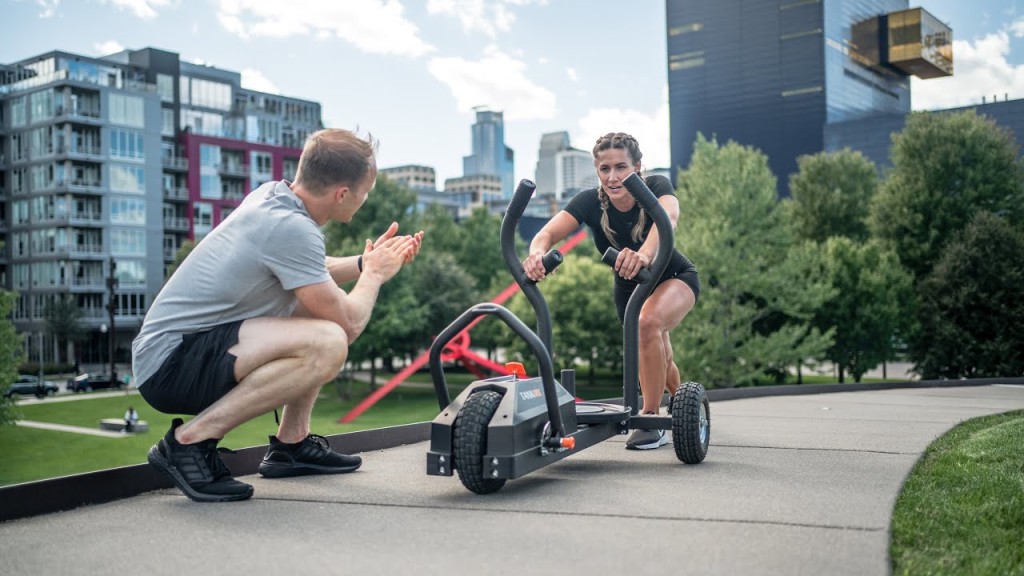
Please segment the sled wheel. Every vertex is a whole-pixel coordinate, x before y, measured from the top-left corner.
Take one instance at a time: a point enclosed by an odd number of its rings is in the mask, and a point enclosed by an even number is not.
[[[701,384],[694,382],[688,382],[679,386],[671,402],[673,441],[676,454],[679,460],[688,464],[696,464],[704,461],[709,445],[711,428],[709,403],[706,392]]]
[[[502,399],[502,395],[490,390],[485,390],[469,396],[454,421],[453,444],[453,464],[463,485],[472,492],[479,494],[489,494],[497,491],[505,484],[506,479],[484,478],[483,461],[487,446],[487,434],[488,426]]]

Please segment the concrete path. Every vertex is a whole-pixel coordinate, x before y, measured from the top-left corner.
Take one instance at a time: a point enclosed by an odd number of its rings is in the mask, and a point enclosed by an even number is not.
[[[83,427],[24,420],[17,420],[14,425],[25,427],[72,433],[82,434],[112,438],[123,438],[131,436],[122,432],[117,432],[99,429],[95,429]]]
[[[189,574],[504,574],[513,575],[618,574],[888,574],[889,517],[904,479],[928,444],[963,420],[1024,407],[1024,386],[969,386],[766,397],[712,403],[712,445],[705,463],[689,467],[678,462],[670,445],[652,452],[627,452],[620,436],[508,484],[498,493],[483,497],[468,492],[457,479],[425,476],[426,442],[365,453],[363,469],[351,475],[275,480],[246,476],[257,492],[251,501],[216,505],[192,503],[175,490],[162,490],[115,502],[0,524],[0,574],[87,574],[104,573]]]

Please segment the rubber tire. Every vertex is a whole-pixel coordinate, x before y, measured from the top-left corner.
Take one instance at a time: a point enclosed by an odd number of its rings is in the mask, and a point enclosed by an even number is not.
[[[484,390],[470,395],[456,417],[453,426],[453,464],[463,485],[475,494],[489,494],[497,491],[505,484],[506,479],[485,478],[483,471],[483,459],[486,452],[488,426],[502,399],[500,394],[491,390]]]
[[[711,418],[710,407],[706,391],[701,384],[694,382],[686,382],[678,387],[671,403],[672,409],[672,420],[673,442],[676,454],[679,460],[687,464],[697,464],[703,461],[706,456],[710,442],[711,430]],[[703,424],[701,419],[702,408],[704,416]],[[705,432],[702,439],[701,432],[703,427]]]

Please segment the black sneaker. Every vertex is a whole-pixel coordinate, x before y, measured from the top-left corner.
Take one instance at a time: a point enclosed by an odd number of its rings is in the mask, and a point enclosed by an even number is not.
[[[337,453],[332,451],[326,438],[315,434],[309,434],[304,440],[295,444],[287,444],[280,442],[276,436],[271,435],[269,449],[258,469],[261,475],[268,478],[277,478],[317,474],[335,474],[356,471],[361,465],[361,457]]]
[[[151,448],[148,454],[149,463],[168,478],[189,498],[198,502],[221,502],[243,500],[250,498],[254,492],[252,486],[235,480],[227,467],[220,458],[217,447],[218,439],[211,439],[188,445],[179,444],[175,439],[174,432],[184,422],[176,417],[164,438]]]

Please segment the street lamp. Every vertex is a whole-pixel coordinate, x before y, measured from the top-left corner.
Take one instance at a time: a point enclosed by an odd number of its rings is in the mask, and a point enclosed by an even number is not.
[[[104,346],[106,342],[101,341],[105,339],[101,339],[100,354],[101,365],[105,364]],[[100,331],[105,337],[109,329],[107,323],[102,323],[99,328]]]

